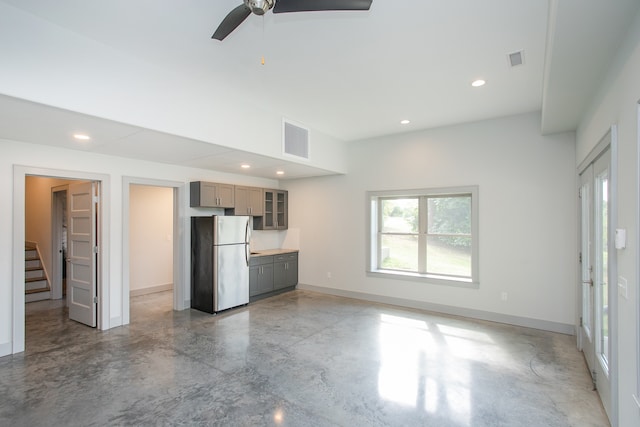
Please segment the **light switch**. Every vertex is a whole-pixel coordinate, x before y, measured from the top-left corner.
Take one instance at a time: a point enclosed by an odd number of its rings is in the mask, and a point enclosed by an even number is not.
[[[626,247],[626,229],[616,229],[615,232],[615,248],[618,249],[625,249]]]

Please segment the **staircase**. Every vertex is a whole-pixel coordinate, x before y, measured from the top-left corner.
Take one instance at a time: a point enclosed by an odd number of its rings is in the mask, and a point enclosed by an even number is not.
[[[41,259],[40,253],[37,244],[28,241],[25,245],[25,302],[31,302],[50,299],[51,293],[50,283],[43,265]]]

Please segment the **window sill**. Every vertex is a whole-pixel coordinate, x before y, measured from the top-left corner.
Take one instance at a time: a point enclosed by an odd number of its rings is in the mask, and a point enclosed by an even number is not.
[[[479,282],[473,282],[472,279],[454,278],[443,276],[398,271],[382,270],[370,270],[366,272],[368,277],[374,277],[390,279],[405,280],[429,284],[442,285],[475,289],[479,288]]]

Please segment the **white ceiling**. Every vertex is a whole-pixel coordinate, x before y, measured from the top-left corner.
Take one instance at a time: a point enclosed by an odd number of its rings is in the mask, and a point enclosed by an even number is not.
[[[253,15],[222,42],[209,38],[219,23],[242,0],[112,0],[103,2],[80,0],[0,0],[90,39],[171,70],[223,80],[245,99],[341,140],[348,141],[542,110],[541,132],[549,133],[576,129],[583,107],[590,99],[640,6],[638,0],[483,0],[374,0],[368,12],[325,12]],[[190,139],[177,137],[0,95],[0,137],[38,143],[48,143],[78,149],[68,138],[69,125],[80,123],[100,138],[80,149],[102,153],[233,172],[251,154]],[[254,168],[248,174],[273,178],[274,170],[288,165],[287,179],[330,173],[306,165],[253,155]],[[507,54],[523,49],[525,64],[511,69]],[[469,84],[476,78],[484,78],[488,85],[474,89]],[[148,150],[149,131],[154,135],[154,150]],[[400,125],[400,119],[411,119],[410,125]],[[34,118],[40,126],[33,128]]]

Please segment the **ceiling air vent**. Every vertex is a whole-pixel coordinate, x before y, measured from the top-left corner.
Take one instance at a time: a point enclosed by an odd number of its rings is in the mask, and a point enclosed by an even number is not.
[[[309,160],[309,130],[286,121],[283,121],[283,147],[284,153],[290,155]]]
[[[519,51],[508,54],[508,57],[509,63],[511,67],[515,67],[521,65],[523,65],[524,61],[524,51]]]

